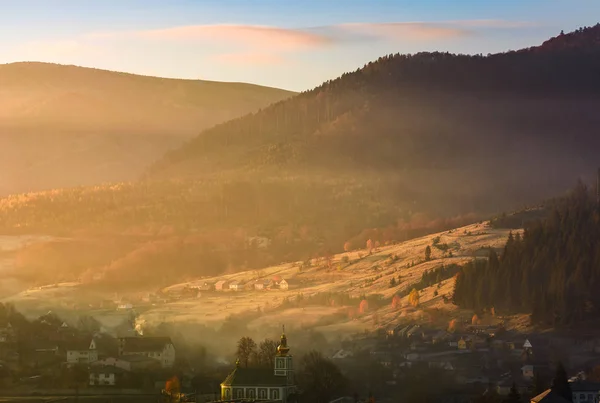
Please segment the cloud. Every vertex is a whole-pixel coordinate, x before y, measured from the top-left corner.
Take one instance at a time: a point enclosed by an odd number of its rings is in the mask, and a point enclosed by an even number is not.
[[[278,54],[270,53],[238,52],[240,53],[233,53],[219,54],[214,56],[213,59],[220,62],[231,63],[247,64],[260,65],[276,65],[285,63],[287,61]]]
[[[216,25],[205,25],[185,26],[154,30],[142,31],[135,33],[136,37],[151,39],[189,41],[195,40],[224,41],[236,44],[241,44],[255,48],[267,47],[279,50],[295,50],[325,46],[332,43],[332,39],[327,36],[304,30],[268,26],[248,25],[220,24]]]
[[[450,24],[438,23],[412,22],[394,22],[390,23],[362,23],[342,24],[334,27],[335,29],[364,36],[365,38],[378,39],[390,39],[435,40],[462,37],[471,35],[473,31],[459,25],[455,26]]]

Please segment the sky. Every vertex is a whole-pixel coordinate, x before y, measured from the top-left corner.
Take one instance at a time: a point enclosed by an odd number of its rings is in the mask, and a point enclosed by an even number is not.
[[[562,31],[566,32],[600,22],[600,0],[246,0],[0,0],[0,62],[37,61],[75,65],[165,77],[253,83],[297,91],[307,90],[387,54],[426,51],[447,51],[455,53],[486,54],[537,45]]]

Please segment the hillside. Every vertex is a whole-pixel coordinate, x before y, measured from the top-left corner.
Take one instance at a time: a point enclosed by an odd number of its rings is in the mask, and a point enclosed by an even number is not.
[[[363,247],[368,239],[383,245],[461,226],[558,195],[570,188],[578,177],[590,178],[599,164],[595,151],[600,144],[595,132],[599,126],[600,52],[593,39],[600,29],[596,26],[552,39],[539,47],[485,57],[442,54],[397,55],[383,58],[317,88],[272,105],[263,110],[210,128],[155,164],[142,181],[91,187],[71,188],[0,198],[0,231],[6,233],[58,235],[66,239],[16,252],[15,276],[30,283],[68,281],[103,273],[105,288],[159,286],[171,283],[174,276],[180,279],[257,269],[285,262],[329,256],[342,250]],[[260,247],[252,240],[258,237],[267,239],[267,247]],[[551,45],[564,41],[570,46]]]
[[[239,83],[226,83],[197,80],[179,80],[142,76],[80,67],[39,63],[13,63],[0,66],[0,172],[0,194],[135,179],[148,164],[170,149],[178,146],[202,130],[217,124],[247,114],[294,94],[288,91]]]
[[[444,300],[450,298],[454,287],[455,266],[464,264],[477,256],[486,257],[490,248],[500,251],[505,244],[509,233],[508,229],[494,229],[484,222],[433,234],[397,244],[378,247],[371,252],[363,248],[334,255],[329,259],[314,259],[310,262],[291,262],[253,270],[204,277],[196,276],[183,283],[172,277],[170,286],[163,289],[166,295],[179,293],[186,288],[220,280],[238,281],[249,286],[243,292],[202,292],[200,298],[188,298],[163,304],[136,303],[136,310],[142,314],[139,319],[140,323],[153,324],[167,321],[171,323],[195,323],[217,328],[234,314],[248,320],[247,327],[254,331],[267,332],[283,323],[292,328],[314,328],[334,338],[341,334],[352,334],[381,325],[396,324],[406,321],[433,322],[444,328],[451,318],[470,318],[473,311],[460,309]],[[49,308],[67,318],[82,315],[74,306],[87,306],[85,313],[98,317],[113,317],[117,314],[102,308],[90,308],[108,297],[113,298],[113,289],[102,292],[88,284],[64,283],[53,287],[33,288],[5,300],[16,304],[19,309],[30,314],[47,312]],[[270,279],[276,276],[287,279],[290,284],[289,290],[255,291],[252,286],[256,279]],[[414,308],[408,301],[408,291],[417,288],[420,294],[420,304]],[[156,289],[147,288],[137,293],[122,294],[127,298],[134,300]],[[359,303],[364,295],[369,302],[370,308],[360,313]],[[426,262],[424,253],[427,246],[432,248],[431,260]],[[392,305],[393,295],[402,295],[399,303]],[[449,269],[446,274],[438,274],[441,267]]]
[[[598,322],[600,299],[596,291],[599,285],[600,247],[600,232],[597,227],[600,220],[595,192],[580,184],[568,197],[557,202],[549,211],[547,219],[534,222],[527,226],[522,236],[510,237],[500,259],[492,255],[488,263],[465,268],[457,278],[455,301],[462,307],[482,310],[494,306],[508,310],[532,313],[532,321],[545,325],[571,327],[579,324],[588,329]]]
[[[600,32],[599,25],[554,38],[538,47],[488,56],[474,56],[433,53],[387,56],[288,100],[277,103],[257,113],[222,124],[205,131],[179,149],[169,153],[148,172],[148,178],[194,177],[215,172],[257,171],[265,175],[278,175],[282,172],[329,175],[353,172],[376,172],[381,179],[394,175],[404,179],[406,187],[418,195],[414,201],[422,204],[433,198],[447,198],[451,192],[452,200],[443,204],[446,209],[468,205],[472,211],[497,211],[559,193],[573,184],[573,178],[595,171],[598,161],[594,151],[600,144],[594,130],[600,122],[600,116],[595,112],[600,105],[599,88],[600,46],[596,38]]]

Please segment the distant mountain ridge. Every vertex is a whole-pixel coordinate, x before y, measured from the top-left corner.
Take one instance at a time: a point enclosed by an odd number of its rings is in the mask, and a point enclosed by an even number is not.
[[[295,94],[288,91],[242,83],[226,83],[198,80],[169,79],[72,66],[32,62],[0,65],[0,159],[0,193],[24,191],[134,179],[145,166],[169,149],[177,146],[200,131],[216,124],[254,111]]]

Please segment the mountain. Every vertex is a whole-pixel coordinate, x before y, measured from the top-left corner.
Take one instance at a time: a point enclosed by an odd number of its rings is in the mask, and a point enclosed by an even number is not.
[[[79,67],[41,63],[13,63],[0,66],[0,173],[0,194],[135,179],[147,165],[170,149],[176,147],[202,130],[233,118],[241,116],[293,95],[287,91],[247,84],[158,78]]]
[[[600,105],[599,89],[600,45],[597,39],[600,29],[598,25],[552,39],[537,47],[487,56],[474,56],[433,53],[387,56],[312,90],[273,105],[259,112],[208,129],[180,148],[169,153],[148,172],[148,178],[196,177],[214,172],[260,172],[265,175],[320,173],[334,175],[375,171],[379,177],[401,177],[410,190],[419,194],[417,204],[443,198],[446,211],[460,209],[497,211],[518,203],[525,203],[564,191],[573,184],[573,178],[594,171],[599,162],[595,151],[600,144],[596,131],[600,118],[596,111]]]
[[[157,281],[168,282],[175,276],[214,275],[330,255],[341,250],[363,247],[368,240],[383,245],[476,222],[505,210],[510,210],[562,194],[580,177],[588,181],[600,163],[597,157],[600,97],[600,48],[595,41],[600,25],[555,38],[537,47],[487,56],[473,56],[432,53],[387,56],[318,87],[255,112],[209,128],[149,167],[141,181],[90,187],[68,188],[0,199],[0,231],[7,232],[54,234],[71,238],[47,244],[43,252],[31,250],[20,261],[22,273],[41,271],[54,274],[49,262],[73,261],[71,266],[63,265],[62,279],[81,275],[84,267],[94,272],[96,266],[117,274],[135,266]],[[72,250],[83,254],[76,262]],[[83,236],[86,245],[75,244]]]

